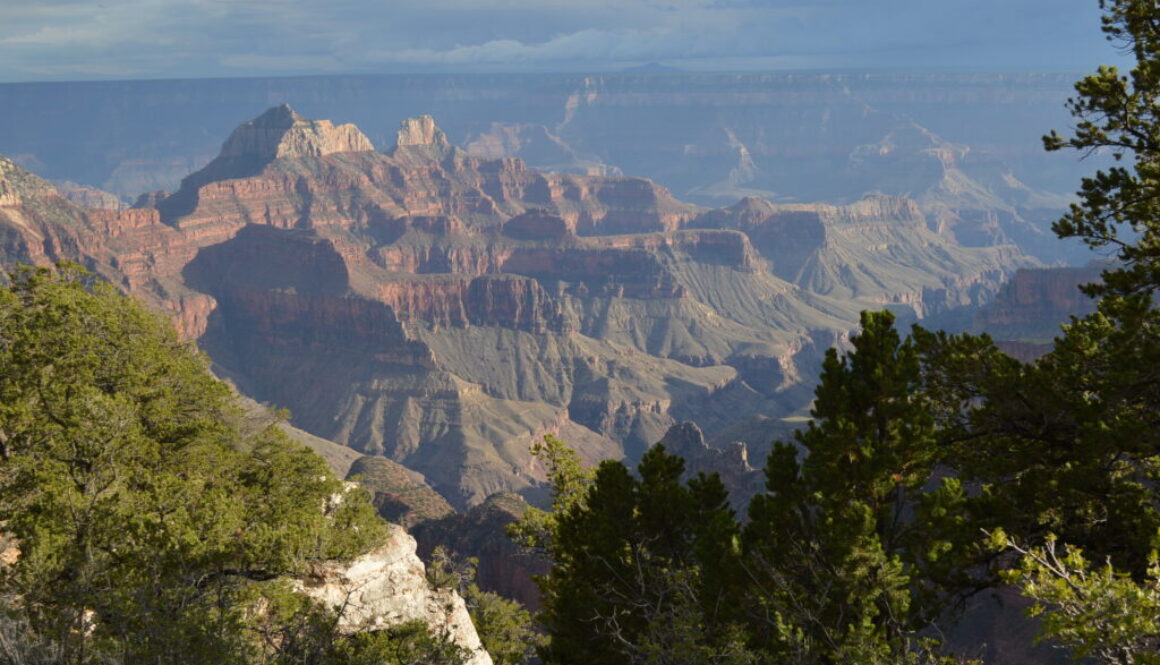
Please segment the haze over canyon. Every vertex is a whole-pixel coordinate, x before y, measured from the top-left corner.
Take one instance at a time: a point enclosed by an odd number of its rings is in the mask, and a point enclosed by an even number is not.
[[[1082,255],[1055,240],[1047,227],[1069,200],[1078,165],[1043,155],[1033,136],[1061,123],[1069,77],[1050,75],[742,75],[628,74],[611,76],[375,77],[4,85],[0,121],[0,258],[5,266],[73,259],[173,315],[184,335],[198,340],[222,374],[252,398],[291,410],[296,427],[364,453],[386,456],[417,472],[459,509],[501,490],[537,496],[544,474],[527,447],[546,433],[559,434],[588,458],[636,456],[682,421],[697,422],[712,447],[745,440],[760,453],[806,412],[822,352],[846,339],[863,309],[890,308],[908,321],[923,318],[965,328],[1002,330],[1009,340],[1043,340],[1057,320],[1087,305],[1069,294],[1089,274],[1039,269]]]

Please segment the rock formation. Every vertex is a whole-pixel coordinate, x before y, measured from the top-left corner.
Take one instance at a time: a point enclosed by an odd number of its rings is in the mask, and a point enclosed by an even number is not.
[[[348,480],[355,480],[373,494],[374,504],[383,518],[409,529],[417,524],[446,517],[455,512],[449,503],[429,486],[423,476],[389,459],[371,456],[362,456],[351,466],[347,476]]]
[[[540,592],[534,581],[534,576],[547,574],[549,566],[547,560],[515,544],[506,534],[507,526],[522,518],[529,505],[521,496],[509,493],[498,493],[489,497],[482,503],[466,511],[416,525],[412,531],[418,543],[418,553],[426,560],[437,546],[456,557],[477,559],[476,580],[482,590],[495,592],[520,602],[530,610],[540,607]]]
[[[989,303],[975,314],[970,329],[979,332],[986,331],[994,338],[1003,340],[1047,342],[1060,333],[1060,325],[1066,323],[1071,316],[1082,317],[1095,311],[1097,302],[1080,291],[1080,285],[1099,282],[1102,266],[1090,265],[1085,267],[1069,268],[1062,267],[1018,270]]]
[[[686,200],[725,206],[748,194],[788,202],[818,201],[848,203],[873,193],[916,198],[934,228],[967,244],[1013,241],[1050,261],[1065,248],[1046,229],[1069,194],[1102,156],[1081,161],[1044,153],[1036,137],[1069,122],[1063,102],[1073,93],[1070,74],[958,73],[626,73],[597,76],[554,74],[507,76],[404,75],[207,80],[0,85],[0,153],[19,156],[18,162],[48,177],[96,186],[128,199],[148,190],[176,188],[182,177],[208,163],[239,118],[273,99],[286,99],[326,117],[356,118],[369,137],[394,138],[398,120],[420,109],[435,109],[448,137],[486,158],[520,157],[538,170],[650,177]]]
[[[1012,244],[977,249],[969,262],[955,256],[964,249],[927,228],[926,218],[916,202],[900,197],[873,196],[843,207],[823,204],[774,204],[762,199],[746,198],[735,205],[705,214],[695,223],[742,230],[768,261],[772,273],[809,291],[864,303],[866,307],[901,306],[920,316],[962,305],[978,305],[990,298],[987,286],[981,291],[976,287],[993,283],[1013,265],[1030,264]]]
[[[65,198],[48,182],[28,172],[7,158],[0,156],[0,265],[9,270],[17,264],[45,264],[62,258],[82,259],[83,246],[92,245],[93,256],[86,262],[95,266],[102,263],[106,255],[98,240],[90,244],[87,239],[91,234],[85,211]]]
[[[446,136],[442,130],[437,126],[433,117],[429,115],[423,115],[418,117],[405,119],[402,123],[396,137],[396,146],[400,147],[411,146],[428,146],[444,148],[449,146]]]
[[[764,490],[765,480],[761,470],[750,465],[748,445],[741,441],[733,441],[721,448],[713,447],[706,441],[700,428],[692,421],[673,425],[659,442],[670,453],[682,457],[685,461],[685,476],[692,477],[699,473],[710,474],[717,473],[730,492],[730,501],[739,514],[744,514],[750,499]]]
[[[374,150],[374,146],[367,137],[352,124],[346,124],[335,127],[329,120],[311,120],[304,118],[287,105],[283,104],[272,108],[257,118],[241,125],[233,132],[223,145],[219,157],[225,159],[258,159],[266,163],[281,158],[319,157],[335,153],[369,151]]]
[[[915,202],[897,197],[872,197],[848,205],[774,204],[755,198],[718,211],[678,201],[668,190],[644,179],[534,172],[518,159],[474,157],[450,145],[430,116],[404,121],[395,146],[377,153],[357,129],[304,118],[282,105],[239,127],[207,167],[186,177],[177,193],[142,199],[131,211],[87,210],[63,200],[50,186],[12,165],[0,182],[0,219],[5,262],[72,258],[172,313],[184,334],[199,341],[243,393],[292,411],[294,426],[365,453],[384,456],[419,472],[459,509],[499,491],[534,492],[545,472],[528,453],[529,444],[547,433],[559,434],[589,459],[638,454],[680,420],[695,420],[711,436],[740,422],[782,417],[804,410],[823,349],[844,340],[861,309],[887,306],[912,317],[985,300],[1012,269],[1030,262],[1011,247],[964,248],[930,229]]]
[[[339,611],[338,630],[349,633],[381,629],[414,620],[425,621],[435,634],[443,634],[470,653],[466,665],[491,665],[492,660],[483,647],[462,598],[452,589],[433,589],[426,579],[424,565],[416,554],[416,542],[402,527],[391,525],[388,543],[347,563],[329,562],[316,565],[309,574],[297,580],[295,586],[307,595]]]

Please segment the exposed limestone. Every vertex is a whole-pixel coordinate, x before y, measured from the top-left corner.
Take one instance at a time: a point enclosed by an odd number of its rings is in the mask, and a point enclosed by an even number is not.
[[[294,157],[319,157],[335,153],[371,151],[375,149],[370,140],[353,124],[345,124],[335,127],[329,120],[310,120],[298,114],[287,103],[270,109],[257,118],[240,125],[223,144],[220,156],[227,158],[256,158],[263,161]]]
[[[347,563],[329,562],[317,565],[308,576],[296,581],[295,586],[307,595],[340,611],[338,627],[341,632],[350,633],[381,629],[413,620],[424,620],[436,634],[444,634],[471,653],[466,665],[491,665],[492,660],[483,647],[462,598],[452,589],[433,589],[426,579],[424,565],[416,554],[416,542],[402,527],[390,524],[390,537],[386,544]]]
[[[403,120],[396,136],[396,145],[388,152],[403,164],[419,164],[432,161],[441,162],[453,157],[460,161],[465,161],[466,154],[450,144],[444,133],[437,125],[433,117],[428,114]]]
[[[425,114],[420,116],[403,120],[397,135],[396,145],[400,147],[407,146],[424,146],[447,147],[449,144],[445,134],[436,124],[435,119],[430,115]]]

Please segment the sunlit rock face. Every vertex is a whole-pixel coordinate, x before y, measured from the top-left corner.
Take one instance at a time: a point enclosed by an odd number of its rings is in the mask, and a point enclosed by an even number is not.
[[[423,562],[416,556],[416,541],[397,525],[391,525],[387,543],[349,562],[328,562],[315,565],[310,573],[294,581],[295,586],[307,595],[338,611],[339,617],[337,628],[340,632],[349,633],[378,630],[415,620],[424,621],[434,634],[445,636],[468,652],[467,665],[491,665],[492,660],[483,647],[462,598],[452,589],[433,589],[427,580]]]
[[[373,151],[359,129],[305,118],[281,105],[238,127],[207,167],[186,177],[177,192],[143,198],[133,210],[91,210],[74,205],[18,166],[8,166],[0,215],[8,260],[76,259],[172,314],[185,336],[198,339],[220,370],[256,399],[291,409],[295,426],[362,452],[386,456],[423,474],[433,487],[461,509],[501,490],[534,494],[545,473],[527,447],[548,432],[562,436],[588,459],[637,455],[679,421],[696,421],[710,439],[724,429],[799,413],[807,406],[822,351],[846,338],[862,309],[889,307],[910,318],[985,301],[1017,266],[1034,264],[1011,246],[965,247],[934,229],[914,199],[877,195],[846,204],[773,203],[753,196],[719,210],[683,202],[649,179],[534,171],[518,158],[475,157],[451,145],[429,115],[403,121],[386,151]]]
[[[354,121],[372,141],[386,149],[397,141],[400,118],[415,117],[401,141],[427,153],[442,143],[420,114],[434,114],[450,142],[488,159],[519,157],[535,170],[588,175],[630,175],[650,178],[684,200],[725,207],[748,195],[786,203],[821,202],[846,205],[873,193],[917,200],[933,229],[969,246],[1017,243],[1023,250],[1050,262],[1058,258],[1085,262],[1083,247],[1058,244],[1049,228],[1082,177],[1098,166],[1099,154],[1079,163],[1075,155],[1043,152],[1039,136],[1071,125],[1063,103],[1072,93],[1073,74],[995,73],[627,73],[592,76],[559,74],[450,76],[374,76],[0,85],[0,151],[45,177],[99,187],[130,201],[150,190],[177,190],[181,179],[219,156],[221,139],[243,118],[257,114],[274,100],[289,102],[309,116]]]

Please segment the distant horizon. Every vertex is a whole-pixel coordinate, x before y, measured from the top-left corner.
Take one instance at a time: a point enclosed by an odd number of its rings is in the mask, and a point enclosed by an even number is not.
[[[691,72],[725,73],[860,70],[883,71],[1090,71],[1100,64],[1122,65],[1127,59],[1100,32],[1099,0],[885,0],[643,0],[629,4],[608,0],[587,0],[581,7],[568,0],[426,0],[422,3],[368,3],[357,0],[42,0],[0,9],[0,83],[162,80],[299,76],[425,74],[613,73],[654,63]]]
[[[1008,69],[936,68],[920,69],[896,68],[864,68],[739,69],[699,70],[673,68],[662,71],[646,70],[637,66],[614,70],[441,70],[422,70],[370,72],[362,71],[294,74],[290,73],[153,77],[135,78],[95,78],[0,81],[0,86],[170,82],[193,81],[236,81],[255,80],[402,77],[535,77],[642,76],[689,76],[704,75],[747,76],[833,75],[838,76],[908,75],[1021,76],[1082,77],[1093,70],[1071,69]]]

